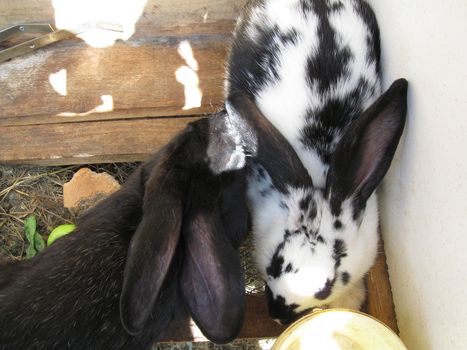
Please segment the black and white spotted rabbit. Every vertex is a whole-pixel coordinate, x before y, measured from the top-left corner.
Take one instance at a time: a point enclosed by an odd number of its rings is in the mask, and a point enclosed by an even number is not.
[[[235,141],[218,132],[218,125],[224,125],[224,113],[191,124],[136,171],[122,188],[86,213],[81,219],[75,232],[63,237],[32,259],[0,266],[0,350],[99,349],[150,349],[152,343],[169,335],[190,334],[190,315],[205,336],[214,342],[225,343],[236,337],[243,323],[245,305],[243,273],[237,248],[247,231],[245,158],[235,154]]]
[[[253,115],[264,115],[286,139],[289,145],[283,144],[268,152],[266,147],[250,149],[247,141],[245,148],[254,159],[249,176],[248,196],[253,226],[257,264],[267,284],[266,291],[271,316],[283,323],[290,323],[302,313],[319,306],[359,309],[365,298],[364,278],[376,258],[378,242],[378,213],[375,189],[389,168],[404,127],[406,110],[407,81],[400,79],[381,95],[379,30],[373,11],[364,0],[262,0],[249,2],[236,27],[226,78],[227,110],[231,117],[248,120]]]

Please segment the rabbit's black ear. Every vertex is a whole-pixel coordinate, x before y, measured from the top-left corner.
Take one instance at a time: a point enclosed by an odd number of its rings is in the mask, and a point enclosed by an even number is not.
[[[120,298],[120,312],[123,325],[130,334],[135,334],[141,331],[148,317],[152,311],[154,304],[166,275],[178,244],[180,235],[185,191],[188,181],[189,174],[175,164],[180,155],[169,145],[155,156],[158,160],[153,166],[145,187],[142,218],[131,240],[124,272],[124,277],[122,291]]]
[[[247,168],[242,169],[223,174],[223,181],[225,185],[222,189],[219,200],[219,206],[220,218],[223,224],[225,234],[236,250],[244,240],[248,232],[248,215],[247,198],[246,194],[247,190]]]
[[[190,200],[184,217],[183,238],[185,245],[185,256],[180,278],[180,285],[183,298],[195,322],[206,337],[216,343],[225,343],[234,339],[240,331],[244,321],[245,305],[245,294],[243,274],[239,255],[225,233],[224,226],[229,225],[246,228],[246,224],[222,223],[218,205],[220,193],[219,181],[222,176],[210,177],[199,176],[190,183]],[[237,220],[246,220],[246,216],[241,215]]]
[[[358,118],[349,126],[336,148],[328,174],[327,183],[327,190],[331,197],[331,203],[338,207],[345,198],[353,196],[356,203],[356,208],[362,208],[368,198],[373,192],[386,173],[391,163],[404,127],[407,107],[407,90],[408,84],[405,79],[399,79],[393,83],[389,89]]]
[[[274,125],[267,119],[249,96],[241,93],[230,95],[226,104],[227,112],[232,124],[239,128],[241,137],[245,140],[246,144],[244,147],[252,157],[256,159],[267,171],[273,180],[276,188],[283,192],[287,191],[286,184],[291,184],[297,187],[308,187],[312,186],[312,180],[292,146]]]

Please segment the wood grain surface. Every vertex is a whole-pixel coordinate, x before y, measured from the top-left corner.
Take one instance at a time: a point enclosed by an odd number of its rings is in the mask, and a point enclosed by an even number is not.
[[[63,42],[41,49],[33,54],[11,60],[0,64],[0,126],[74,122],[86,120],[95,120],[118,119],[151,116],[163,116],[192,115],[212,112],[220,106],[223,100],[223,88],[224,62],[227,52],[226,37],[222,39],[198,38],[189,41],[198,65],[197,75],[202,96],[201,107],[184,110],[185,102],[184,85],[177,81],[175,73],[180,67],[188,67],[178,52],[179,39],[171,39],[166,42],[117,44],[105,49],[92,48],[81,42]],[[57,93],[50,82],[50,76],[64,70],[66,75],[66,96]],[[107,106],[102,105],[104,96],[111,100],[111,104]]]
[[[393,297],[391,288],[384,249],[384,245],[382,240],[380,240],[379,254],[376,261],[367,277],[367,286],[368,292],[367,303],[367,312],[387,325],[397,334],[399,333],[393,300]]]
[[[10,1],[0,0],[0,29],[14,24],[45,22],[72,28],[77,26],[97,22],[122,28],[124,38],[105,48],[90,47],[89,42],[76,38],[59,42],[0,64],[0,126],[73,122],[87,120],[121,119],[125,118],[191,115],[197,115],[211,112],[223,102],[223,86],[224,64],[235,22],[244,1],[218,0],[141,0],[113,2],[109,0],[92,1],[86,0],[40,0],[32,2],[25,0]],[[192,69],[196,75],[202,95],[201,105],[197,108],[185,109],[184,85],[176,79],[176,71],[182,67]],[[190,45],[197,67],[193,67],[181,54],[179,48],[182,41]],[[59,71],[66,75],[66,95],[54,88],[52,81]],[[102,105],[103,95],[112,100],[111,109]],[[64,17],[62,8],[74,10]],[[128,17],[133,18],[135,23],[126,23]]]
[[[236,19],[247,0],[129,0],[116,2],[112,0],[98,0],[102,6],[97,6],[96,1],[84,0],[37,0],[33,1],[27,0],[0,0],[0,28],[7,27],[13,24],[43,22],[54,24],[62,22],[60,4],[65,3],[69,7],[77,6],[73,13],[74,21],[81,16],[84,22],[92,18],[99,19],[99,10],[102,10],[102,19],[108,21],[114,17],[118,23],[119,16],[128,17],[124,10],[136,11],[141,14],[135,17],[135,30],[130,39],[133,40],[164,35],[170,35],[185,36],[193,34],[223,34],[232,31]],[[108,13],[115,10],[115,16],[110,17]],[[87,16],[88,12],[93,12],[91,16]],[[121,10],[115,7],[122,5]]]
[[[153,118],[129,120],[100,121],[69,123],[0,127],[0,162],[12,163],[54,165],[73,164],[84,164],[131,161],[140,161],[144,160],[157,149],[166,144],[176,133],[184,128],[188,122],[198,119],[198,117],[180,117],[178,118]]]

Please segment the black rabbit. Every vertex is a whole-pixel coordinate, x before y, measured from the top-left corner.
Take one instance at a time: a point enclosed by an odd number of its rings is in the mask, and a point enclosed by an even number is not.
[[[245,303],[243,277],[237,248],[247,232],[246,184],[244,159],[239,163],[231,158],[233,144],[225,134],[221,139],[215,124],[223,123],[224,113],[192,123],[151,159],[136,170],[121,189],[91,209],[81,218],[75,231],[60,239],[33,259],[0,266],[0,349],[149,349],[152,343],[168,334],[188,332],[190,315],[208,339],[219,343],[229,342],[238,334],[243,323]],[[225,158],[212,150],[221,144],[226,153]]]

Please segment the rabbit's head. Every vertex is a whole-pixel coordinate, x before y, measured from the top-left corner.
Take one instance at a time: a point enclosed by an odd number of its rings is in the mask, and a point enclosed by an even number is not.
[[[129,246],[120,301],[120,312],[123,325],[130,334],[137,334],[143,330],[148,321],[157,322],[158,315],[154,311],[164,299],[164,295],[178,289],[182,300],[177,301],[186,306],[193,319],[207,338],[217,343],[229,342],[238,334],[243,323],[245,303],[243,273],[237,248],[247,231],[246,180],[241,158],[238,162],[230,159],[231,151],[229,145],[235,148],[235,142],[230,142],[218,151],[229,153],[215,159],[208,153],[214,143],[220,142],[221,135],[215,131],[216,123],[222,123],[223,114],[193,123],[161,151],[147,175],[143,203],[142,217]]]
[[[404,126],[406,110],[407,82],[402,79],[397,81],[371,106],[358,118],[348,126],[335,148],[327,174],[325,188],[313,187],[313,181],[289,143],[267,120],[248,98],[231,98],[230,114],[250,120],[258,126],[258,149],[250,168],[248,194],[255,235],[255,245],[258,267],[266,282],[266,292],[271,316],[283,323],[290,323],[303,313],[320,306],[359,308],[364,300],[363,278],[373,263],[377,252],[378,234],[378,221],[376,197],[374,191],[389,168]]]

